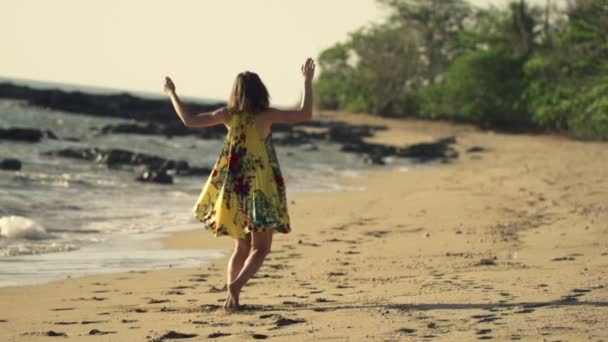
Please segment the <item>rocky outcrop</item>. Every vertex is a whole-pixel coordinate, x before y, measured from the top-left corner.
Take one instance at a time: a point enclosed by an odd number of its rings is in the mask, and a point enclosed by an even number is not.
[[[154,122],[140,123],[130,123],[112,124],[104,126],[100,128],[93,127],[92,129],[97,131],[99,135],[116,134],[131,134],[154,135],[163,135],[168,137],[179,136],[192,135],[207,139],[220,138],[225,136],[226,132],[226,128],[220,125],[206,128],[204,129],[194,129],[186,127],[179,121],[163,124]]]
[[[131,118],[136,120],[171,123],[175,118],[171,103],[162,97],[159,92],[159,99],[138,97],[125,92],[110,94],[95,94],[76,91],[66,91],[55,89],[39,89],[6,82],[0,84],[0,98],[20,99],[26,101],[31,105],[76,113],[107,117]],[[201,103],[187,101],[183,103],[193,112],[204,112],[216,109],[224,104],[222,102],[212,103]]]
[[[173,184],[173,177],[166,172],[168,171],[161,169],[157,169],[146,167],[139,175],[135,180],[142,182],[150,182],[162,184]]]
[[[42,155],[78,159],[104,164],[110,168],[116,168],[129,167],[137,171],[139,167],[139,174],[136,179],[140,181],[155,182],[166,184],[172,183],[172,175],[186,176],[207,175],[212,171],[208,168],[190,166],[187,161],[179,160],[177,161],[163,158],[158,156],[118,149],[104,150],[96,148],[68,148],[63,150],[44,152]]]
[[[401,147],[380,144],[368,143],[361,140],[347,143],[342,147],[342,151],[365,154],[369,162],[375,164],[384,164],[384,158],[393,156],[396,157],[410,158],[423,163],[433,161],[449,162],[454,159],[458,158],[458,152],[449,145],[457,143],[455,137],[447,137],[428,143],[422,143]]]
[[[10,128],[4,129],[0,128],[0,139],[34,143],[40,141],[44,138],[57,139],[57,137],[53,132],[49,130],[45,130],[26,128]]]
[[[0,162],[0,170],[16,171],[21,170],[22,164],[20,160],[12,158],[8,158],[6,159],[2,159]]]

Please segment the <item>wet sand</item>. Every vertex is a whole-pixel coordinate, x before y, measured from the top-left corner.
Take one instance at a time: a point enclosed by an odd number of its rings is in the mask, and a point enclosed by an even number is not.
[[[332,340],[373,341],[399,341],[544,340],[549,341],[608,340],[608,144],[573,141],[562,137],[500,134],[452,124],[415,121],[400,121],[332,113],[334,118],[355,123],[388,124],[392,129],[380,133],[370,141],[403,145],[456,135],[459,158],[455,163],[407,170],[382,171],[340,181],[364,190],[289,195],[293,233],[276,236],[269,259],[241,295],[243,311],[229,313],[220,308],[225,298],[225,258],[199,268],[109,274],[57,281],[42,285],[0,288],[0,341],[48,341],[63,335],[72,340],[128,341],[185,339],[191,341],[261,339],[300,341]],[[198,229],[174,234],[166,239],[166,248],[231,249],[232,242]]]

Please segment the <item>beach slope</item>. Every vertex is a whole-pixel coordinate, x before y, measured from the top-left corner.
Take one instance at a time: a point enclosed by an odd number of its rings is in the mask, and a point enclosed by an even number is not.
[[[367,341],[576,340],[608,340],[608,144],[575,141],[563,137],[500,134],[447,123],[384,119],[331,112],[333,118],[354,123],[387,124],[391,129],[379,133],[371,141],[402,145],[455,136],[459,158],[453,163],[369,173],[361,177],[340,180],[347,190],[338,192],[289,194],[293,233],[276,236],[269,259],[241,295],[244,310],[226,313],[221,307],[224,299],[225,258],[197,268],[98,275],[40,285],[0,288],[0,341],[46,341],[63,334],[74,340],[127,341],[185,339],[190,341],[261,339],[300,341],[337,340]],[[229,238],[215,238],[201,229],[176,233],[166,238],[166,249],[231,249]]]

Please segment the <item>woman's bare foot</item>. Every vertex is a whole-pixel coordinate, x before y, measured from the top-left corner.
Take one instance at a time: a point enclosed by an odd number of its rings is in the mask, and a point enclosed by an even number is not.
[[[227,301],[228,303],[228,309],[236,309],[240,306],[239,299],[240,289],[237,288],[235,284],[228,284],[227,288],[229,293]]]
[[[229,293],[228,296],[223,306],[224,308],[224,309],[228,310],[232,308],[233,302],[232,297]]]

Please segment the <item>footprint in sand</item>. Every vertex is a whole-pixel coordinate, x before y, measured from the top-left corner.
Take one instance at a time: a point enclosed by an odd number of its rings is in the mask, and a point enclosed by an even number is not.
[[[227,288],[225,284],[222,288],[214,287],[216,286],[211,286],[209,290],[207,291],[210,293],[217,293],[226,292]]]
[[[376,230],[374,231],[367,231],[363,233],[363,235],[368,236],[370,236],[376,238],[380,238],[384,237],[390,233],[391,233],[390,231],[380,230]]]
[[[56,325],[69,325],[78,324],[78,322],[74,321],[68,321],[70,322],[64,321],[61,321],[53,323]]]
[[[336,302],[335,300],[332,300],[320,297],[320,298],[315,299],[315,302],[319,303],[323,303]]]
[[[229,336],[232,334],[219,332],[215,332],[208,335],[207,334],[207,338],[215,338],[227,336]]]
[[[70,299],[73,301],[104,301],[108,299],[109,298],[102,297],[98,297],[94,296],[90,298],[87,298],[82,297],[75,299]]]
[[[531,308],[526,308],[516,311],[514,311],[514,313],[519,314],[525,314],[534,312],[535,310]]]
[[[278,329],[285,326],[307,322],[306,320],[302,319],[292,319],[283,317],[279,317],[281,318],[276,319],[273,324],[276,326],[270,329]]]
[[[552,261],[572,261],[577,260],[573,257],[569,256],[564,256],[566,257],[557,257],[550,260]]]
[[[220,305],[210,304],[204,304],[199,307],[202,312],[212,312],[217,310],[220,309]]]
[[[175,290],[172,290],[164,292],[161,294],[168,295],[184,295],[184,292],[183,291]]]
[[[495,321],[501,319],[501,318],[496,316],[493,314],[488,314],[484,315],[475,315],[471,316],[471,318],[478,319],[478,323],[487,323]]]
[[[169,331],[160,336],[155,338],[150,341],[155,342],[161,342],[170,339],[181,339],[192,338],[197,336],[197,334],[192,334],[182,333],[174,331]],[[147,339],[150,336],[146,336]]]
[[[306,305],[307,304],[293,301],[283,301],[282,304],[284,305],[288,305],[294,307],[305,307]]]
[[[175,290],[189,289],[193,289],[196,287],[194,286],[176,286],[171,288],[173,290]]]
[[[484,335],[489,333],[492,332],[492,329],[481,329],[476,332],[477,335]]]
[[[171,301],[167,299],[151,299],[146,303],[151,304],[153,304],[166,303]]]
[[[401,328],[397,330],[397,332],[407,334],[412,334],[416,332],[416,330],[415,329],[407,328]]]
[[[97,329],[93,329],[89,331],[88,335],[99,335],[114,334],[118,332],[114,331],[102,331]]]

